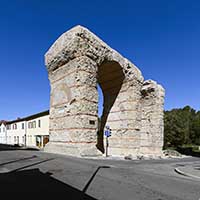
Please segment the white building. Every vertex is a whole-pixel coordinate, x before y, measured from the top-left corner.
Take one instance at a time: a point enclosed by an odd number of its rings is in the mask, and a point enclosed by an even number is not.
[[[6,144],[6,121],[0,121],[0,144]]]
[[[14,145],[26,146],[31,147],[37,147],[41,148],[45,146],[45,145],[49,140],[49,111],[45,111],[27,117],[21,118],[19,118],[16,120],[6,122],[6,126],[5,130],[6,132],[4,135],[4,139],[2,139],[3,143]],[[3,133],[2,136],[3,138]]]
[[[18,119],[16,120],[7,122],[6,124],[7,134],[7,144],[13,144],[24,145],[25,143],[24,136],[25,138],[25,124],[26,122],[22,119]]]
[[[36,146],[40,148],[45,146],[45,145],[49,140],[49,111],[45,111],[28,117],[26,119],[26,145],[29,146]]]

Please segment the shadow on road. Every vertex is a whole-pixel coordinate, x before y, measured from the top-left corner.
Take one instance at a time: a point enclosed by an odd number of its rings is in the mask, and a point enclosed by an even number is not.
[[[4,151],[17,150],[28,150],[35,151],[39,151],[39,149],[38,148],[28,147],[21,146],[17,145],[1,144],[0,145],[0,151]]]
[[[10,161],[4,163],[0,163],[0,167],[8,164],[19,162],[26,160],[28,160],[36,158],[38,156],[32,155],[34,156],[28,157],[23,158]]]
[[[99,166],[93,174],[85,186],[82,191],[85,193],[92,182],[96,175],[98,171],[102,168],[110,168],[110,166]]]
[[[72,199],[83,199],[94,200],[96,199],[92,197],[79,190],[56,179],[51,176],[53,174],[49,173],[42,173],[37,167],[36,169],[22,170],[18,171],[14,171],[7,173],[0,173],[0,177],[1,195],[5,194],[10,197],[12,197],[11,196],[16,198],[21,197],[36,197],[40,199],[42,197],[49,198],[47,197],[52,197],[56,194],[57,198]],[[23,196],[27,194],[30,196]],[[66,196],[61,196],[61,195],[65,195]]]

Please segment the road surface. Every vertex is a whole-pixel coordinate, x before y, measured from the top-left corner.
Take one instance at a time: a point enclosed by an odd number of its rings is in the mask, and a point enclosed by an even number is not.
[[[72,199],[125,200],[200,200],[200,179],[184,176],[175,172],[175,168],[187,165],[200,165],[200,159],[190,157],[178,159],[143,160],[98,159],[83,159],[60,155],[46,153],[38,151],[29,150],[0,150],[0,189],[1,195],[7,195],[7,197],[17,197],[47,198],[55,196],[59,198]]]

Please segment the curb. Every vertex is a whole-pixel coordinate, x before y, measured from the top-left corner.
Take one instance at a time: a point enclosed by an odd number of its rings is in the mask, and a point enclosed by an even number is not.
[[[188,173],[186,173],[177,168],[175,168],[174,171],[179,174],[185,176],[198,179],[200,180],[200,177],[198,176],[193,175]]]

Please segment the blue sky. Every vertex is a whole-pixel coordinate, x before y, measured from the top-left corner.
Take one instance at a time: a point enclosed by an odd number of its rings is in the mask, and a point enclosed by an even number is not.
[[[166,90],[165,109],[170,109],[189,105],[200,111],[200,93],[199,89],[200,83],[200,15],[200,1],[196,0],[125,0],[121,1],[113,0],[99,1],[91,0],[77,1],[61,0],[12,0],[14,1],[0,0],[0,58],[1,74],[0,83],[1,87],[0,108],[0,119],[13,119],[42,111],[49,108],[49,96],[50,90],[47,72],[44,65],[44,54],[55,40],[65,31],[78,24],[85,26],[97,35],[112,47],[133,62],[142,72],[145,79],[152,79],[163,85]]]

